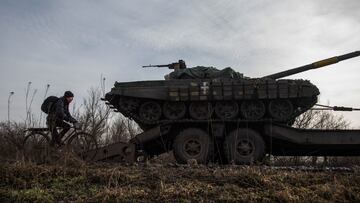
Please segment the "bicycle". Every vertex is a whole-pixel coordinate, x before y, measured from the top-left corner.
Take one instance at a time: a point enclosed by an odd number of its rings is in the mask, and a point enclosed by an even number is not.
[[[95,137],[88,133],[82,131],[78,131],[76,127],[73,124],[70,129],[61,139],[60,145],[54,146],[50,146],[51,138],[51,133],[49,128],[29,128],[25,130],[26,135],[25,136],[23,144],[23,151],[25,159],[37,163],[45,163],[51,160],[51,152],[54,150],[63,151],[63,149],[81,159],[85,161],[91,161],[95,158],[98,148],[98,144]],[[57,129],[62,129],[58,127]]]

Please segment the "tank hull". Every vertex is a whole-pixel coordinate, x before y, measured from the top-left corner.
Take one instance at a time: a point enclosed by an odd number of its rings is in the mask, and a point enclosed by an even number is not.
[[[189,118],[198,120],[227,119],[255,120],[268,119],[272,119],[278,122],[291,124],[295,118],[316,104],[319,91],[317,87],[312,84],[307,80],[286,80],[258,79],[181,79],[177,80],[158,80],[154,81],[116,82],[111,91],[106,94],[105,99],[109,105],[117,111],[134,120],[145,129],[147,129],[166,120],[180,120]]]

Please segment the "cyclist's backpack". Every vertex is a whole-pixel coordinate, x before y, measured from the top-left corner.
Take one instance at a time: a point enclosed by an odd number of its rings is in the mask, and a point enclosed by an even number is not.
[[[44,101],[41,106],[41,110],[45,113],[47,114],[51,113],[54,109],[53,108],[53,104],[55,104],[59,99],[58,97],[54,96],[50,96],[48,97],[44,100]]]

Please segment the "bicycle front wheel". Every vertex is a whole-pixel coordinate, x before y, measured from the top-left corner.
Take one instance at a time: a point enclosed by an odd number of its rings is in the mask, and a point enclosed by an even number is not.
[[[40,132],[32,132],[26,136],[25,137],[23,145],[23,153],[25,160],[35,163],[40,164],[47,162],[49,159],[50,150],[49,146],[50,140],[48,136],[47,135]]]
[[[79,132],[79,133],[74,134],[70,139],[67,144],[68,151],[69,151],[77,157],[85,161],[93,161],[97,153],[98,146],[96,138],[92,135],[88,133],[83,132]]]

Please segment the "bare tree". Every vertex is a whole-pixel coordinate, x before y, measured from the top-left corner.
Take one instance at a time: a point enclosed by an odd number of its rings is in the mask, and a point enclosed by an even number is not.
[[[349,128],[350,124],[350,122],[344,119],[344,117],[340,115],[340,116],[335,115],[333,112],[329,111],[310,110],[297,117],[293,126],[298,128],[307,129],[345,129]]]
[[[109,127],[108,138],[108,142],[112,143],[121,141],[125,142],[136,136],[139,132],[140,134],[141,130],[137,124],[133,121],[123,116],[118,114],[113,116],[117,116],[116,117],[110,125]]]
[[[88,93],[89,93],[88,97],[84,99],[82,107],[83,107],[83,109],[79,109],[78,113],[79,122],[82,124],[83,130],[95,136],[100,140],[102,135],[106,132],[107,124],[107,119],[109,118],[110,110],[100,99],[101,97],[101,92],[100,90],[95,88],[91,88]]]
[[[96,136],[100,144],[108,144],[121,141],[127,141],[132,138],[141,131],[137,124],[133,121],[119,114],[114,115],[109,107],[108,108],[102,100],[101,102],[101,97],[103,93],[100,89],[96,88],[90,88],[88,97],[83,101],[82,108],[78,109],[76,114],[79,121],[82,125],[84,130],[89,133]]]
[[[126,138],[128,136],[123,136],[125,135],[127,131],[125,121],[122,117],[118,116],[120,117],[115,118],[114,122],[113,122],[109,128],[109,134],[108,132],[106,143],[113,143],[123,141],[127,141]]]
[[[297,117],[293,126],[297,128],[308,129],[345,129],[349,128],[350,124],[350,122],[344,119],[344,118],[341,114],[340,116],[336,115],[331,111],[310,110]],[[300,163],[300,157],[292,157],[290,162],[296,163],[294,164]],[[318,160],[319,157],[315,156],[311,157],[311,164],[316,164]],[[328,157],[324,157],[324,162],[326,163],[328,161]],[[309,159],[309,157],[303,157],[303,159]],[[333,158],[331,159],[335,159],[337,158]]]

